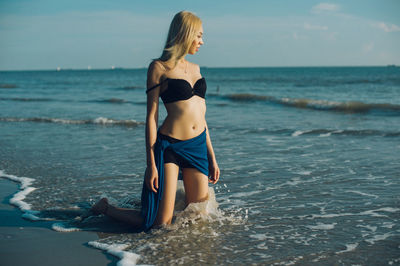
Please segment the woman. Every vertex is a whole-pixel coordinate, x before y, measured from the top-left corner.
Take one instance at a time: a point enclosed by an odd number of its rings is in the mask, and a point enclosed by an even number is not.
[[[147,164],[142,191],[142,208],[140,212],[135,210],[115,207],[109,204],[105,197],[91,208],[97,214],[103,213],[117,219],[148,230],[155,225],[170,224],[173,216],[178,175],[181,168],[186,196],[186,205],[191,203],[204,201],[208,199],[208,181],[214,184],[219,180],[220,172],[213,149],[205,117],[206,109],[205,99],[206,85],[205,79],[201,75],[199,66],[186,60],[185,55],[190,54],[194,55],[203,43],[202,37],[203,33],[202,22],[195,14],[187,11],[181,11],[175,15],[171,23],[166,43],[161,57],[152,61],[149,66],[147,74],[147,91],[146,144]],[[158,130],[158,108],[160,95],[167,111],[167,116]]]

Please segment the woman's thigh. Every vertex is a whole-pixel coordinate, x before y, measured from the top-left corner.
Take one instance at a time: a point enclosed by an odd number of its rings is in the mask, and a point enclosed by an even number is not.
[[[184,186],[185,190],[186,198],[186,205],[195,202],[200,202],[204,201],[208,199],[208,177],[197,169],[195,168],[183,168],[182,170]]]
[[[171,223],[172,218],[174,209],[176,193],[177,183],[179,168],[176,164],[172,163],[164,163],[164,188],[157,215],[155,222],[155,225],[167,224]]]

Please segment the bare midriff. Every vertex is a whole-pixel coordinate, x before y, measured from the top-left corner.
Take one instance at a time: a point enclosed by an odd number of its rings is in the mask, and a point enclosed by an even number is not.
[[[181,140],[185,140],[190,139],[199,135],[204,131],[206,124],[205,118],[206,108],[205,99],[202,98],[196,95],[195,95],[188,99],[175,102],[169,103],[164,104],[167,111],[167,115],[159,130],[160,133]]]

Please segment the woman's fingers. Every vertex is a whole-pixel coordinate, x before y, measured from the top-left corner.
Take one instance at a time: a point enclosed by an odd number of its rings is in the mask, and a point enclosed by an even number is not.
[[[155,186],[158,190],[158,177],[155,177],[153,176],[150,182],[151,188],[152,191],[156,193],[157,193],[157,189],[156,191]]]
[[[220,171],[219,167],[215,167],[217,168],[212,168],[210,171],[209,178],[209,182],[215,184],[219,179],[220,173]]]
[[[150,178],[146,178],[146,185],[148,189],[156,193],[157,193],[157,190],[155,188],[159,189],[158,188],[158,176],[153,176]]]
[[[218,182],[220,174],[220,171],[218,167],[215,172],[214,183],[214,184]]]
[[[158,183],[158,176],[156,176],[154,180],[154,184],[157,189],[159,188]],[[156,190],[155,192],[157,192]]]

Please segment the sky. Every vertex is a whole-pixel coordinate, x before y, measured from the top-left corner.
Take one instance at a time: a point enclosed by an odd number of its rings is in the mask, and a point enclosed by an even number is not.
[[[400,66],[400,0],[362,0],[342,1],[282,0],[278,1],[264,0],[229,1],[225,0],[180,1],[87,0],[0,0],[0,70],[50,70],[58,68],[65,69],[107,69],[112,67],[135,68],[147,67],[151,60],[160,56],[165,43],[170,23],[175,14],[183,10],[191,11],[202,19],[204,32],[204,44],[196,55],[187,55],[186,59],[201,66],[214,67],[259,67],[316,66],[369,66],[395,64]]]

